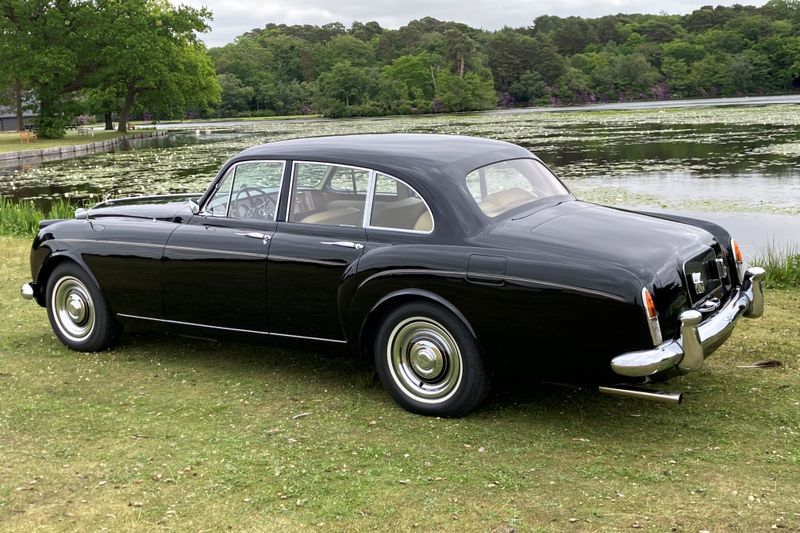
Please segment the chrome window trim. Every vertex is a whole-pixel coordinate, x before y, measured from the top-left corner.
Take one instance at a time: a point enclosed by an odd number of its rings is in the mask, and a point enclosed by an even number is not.
[[[287,334],[272,332],[234,328],[174,320],[155,318],[121,313],[117,313],[117,316],[127,318],[159,322],[164,323],[197,327],[219,330],[279,337],[318,341],[343,344],[347,343],[347,340],[332,339],[317,337]]]
[[[406,181],[381,171],[373,171],[371,178],[371,184],[372,194],[368,199],[369,211],[371,216],[374,199],[376,193],[375,188],[375,184],[377,180],[378,174],[397,181],[401,183],[416,194],[423,202],[431,218],[431,229],[427,231],[387,227],[383,226],[374,226],[370,224],[370,219],[365,217],[363,226],[367,229],[373,229],[403,233],[423,235],[428,235],[434,232],[436,225],[435,218],[431,209],[424,196],[418,192],[418,190],[411,186]]]
[[[231,165],[226,171],[222,178],[217,182],[217,186],[223,182],[233,170],[234,174],[234,182],[236,169],[241,165],[256,163],[281,163],[280,181],[277,193],[277,201],[275,207],[275,216],[272,221],[277,221],[277,217],[281,195],[283,188],[283,178],[286,168],[287,160],[283,159],[255,159],[249,160],[239,161]],[[249,219],[241,217],[230,217],[229,212],[234,183],[232,183],[228,198],[224,215],[217,215],[207,212],[205,208],[208,204],[215,196],[216,190],[210,195],[201,208],[198,214],[200,216],[241,220],[260,220],[258,219]]]
[[[375,187],[377,173],[374,169],[370,171],[368,185],[366,196],[366,200],[364,212],[362,220],[362,228],[368,228],[370,219],[372,215]]]
[[[349,168],[368,172],[370,178],[375,171],[372,169],[352,165],[310,160],[292,160],[292,169],[289,182],[290,187],[287,197],[287,208],[284,222],[295,224],[303,224],[302,222],[294,221],[290,220],[292,209],[294,205],[293,198],[293,193],[295,192],[296,166],[299,164],[324,165],[330,167],[336,167]],[[304,224],[307,226],[338,227],[364,227],[362,218],[362,226],[318,224]],[[365,213],[367,211],[369,184],[365,199]],[[325,180],[323,179],[319,187],[310,190],[321,190],[324,186]]]
[[[364,213],[361,226],[349,226],[321,224],[307,224],[311,226],[315,225],[331,227],[360,227],[366,229],[371,229],[419,235],[428,235],[433,233],[436,227],[436,221],[433,212],[424,196],[415,188],[409,185],[406,181],[384,172],[373,169],[352,165],[310,160],[292,160],[292,169],[289,182],[289,193],[287,197],[287,208],[284,222],[296,224],[301,224],[303,222],[291,221],[290,216],[294,205],[293,198],[295,191],[296,172],[298,164],[324,165],[330,167],[337,167],[348,168],[365,171],[369,173],[368,187],[366,193]],[[401,183],[416,194],[422,201],[431,218],[432,228],[427,231],[376,226],[370,224],[376,192],[376,182],[379,174]],[[324,186],[324,179],[319,190]]]

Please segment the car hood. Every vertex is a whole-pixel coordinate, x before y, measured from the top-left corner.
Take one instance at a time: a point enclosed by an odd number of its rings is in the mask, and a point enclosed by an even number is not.
[[[120,217],[141,218],[163,220],[173,220],[177,217],[190,216],[191,212],[188,202],[190,198],[199,198],[202,193],[192,193],[188,194],[181,194],[148,196],[110,200],[98,204],[89,210],[88,215],[91,220],[106,217]]]
[[[685,260],[714,245],[716,239],[706,230],[690,225],[623,210],[577,201],[567,201],[552,205],[498,222],[486,236],[489,241],[538,252],[568,261],[587,265],[596,264],[619,267],[633,273],[645,284],[652,283],[661,271],[678,269]]]

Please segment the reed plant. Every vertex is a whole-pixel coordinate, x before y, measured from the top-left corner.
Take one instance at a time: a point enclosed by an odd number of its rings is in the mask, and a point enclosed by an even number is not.
[[[796,247],[780,247],[774,244],[769,246],[754,257],[751,261],[753,265],[763,267],[766,271],[764,284],[770,288],[789,288],[800,287],[800,249]]]
[[[0,235],[21,235],[35,235],[38,230],[39,221],[46,219],[62,219],[74,217],[75,207],[66,199],[57,199],[46,209],[39,208],[33,201],[16,201],[0,196]]]

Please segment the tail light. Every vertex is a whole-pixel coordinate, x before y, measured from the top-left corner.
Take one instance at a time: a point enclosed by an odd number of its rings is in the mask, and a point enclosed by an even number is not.
[[[654,300],[647,288],[642,288],[642,303],[644,312],[648,325],[653,343],[654,347],[660,345],[663,341],[659,322],[655,305]]]
[[[733,253],[734,263],[735,261],[738,276],[738,280],[740,284],[743,282],[747,266],[744,260],[743,255],[741,249],[739,245],[735,239],[731,238],[730,243],[731,249]]]

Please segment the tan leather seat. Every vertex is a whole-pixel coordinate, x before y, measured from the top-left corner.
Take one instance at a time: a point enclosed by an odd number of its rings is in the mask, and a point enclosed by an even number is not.
[[[354,207],[347,207],[345,208],[322,211],[310,214],[301,220],[300,223],[334,225],[360,226],[363,218],[363,213],[358,209]]]
[[[432,217],[429,211],[426,209],[418,218],[413,226],[413,230],[422,231],[431,231],[433,228],[433,224]]]
[[[414,228],[415,223],[425,209],[425,205],[421,199],[410,197],[399,201],[383,202],[376,202],[373,207],[373,212],[371,222],[372,226],[387,228],[404,229],[410,230]]]
[[[490,194],[479,203],[480,207],[485,214],[492,217],[533,200],[537,197],[529,192],[519,188],[512,188]]]

